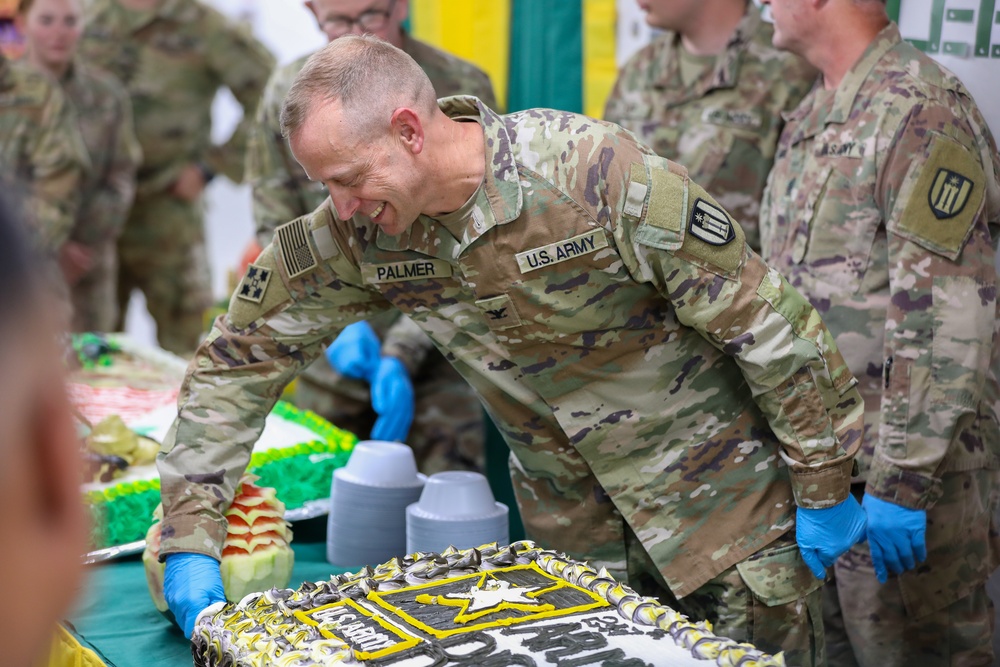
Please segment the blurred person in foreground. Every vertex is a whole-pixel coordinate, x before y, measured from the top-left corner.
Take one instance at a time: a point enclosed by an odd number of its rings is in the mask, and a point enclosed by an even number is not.
[[[813,308],[747,246],[739,224],[677,164],[655,155],[623,128],[580,115],[543,108],[501,116],[473,97],[437,98],[428,77],[407,54],[374,37],[338,38],[310,59],[285,98],[281,124],[294,154],[313,180],[324,182],[332,197],[312,215],[295,220],[248,269],[229,306],[199,351],[179,395],[179,413],[158,458],[164,509],[165,596],[188,635],[197,614],[216,599],[225,509],[270,409],[286,384],[347,325],[396,306],[431,337],[478,393],[512,449],[511,473],[528,534],[543,545],[606,568],[693,618],[708,618],[722,635],[752,642],[766,651],[786,650],[789,665],[824,664],[820,593],[826,566],[864,534],[864,513],[847,489],[862,431],[862,402],[838,349]]]
[[[213,302],[205,238],[203,189],[218,172],[238,184],[243,179],[247,134],[274,60],[246,26],[235,24],[201,0],[95,0],[86,4],[86,22],[80,53],[85,60],[113,74],[122,82],[132,101],[136,132],[142,151],[135,201],[119,240],[119,324],[123,323],[132,290],[141,289],[157,328],[157,340],[164,349],[189,357],[204,333],[204,312]],[[243,109],[243,117],[225,144],[213,144],[211,110],[217,92],[225,86]]]
[[[752,249],[760,251],[758,224],[761,197],[783,124],[782,114],[794,109],[816,80],[816,70],[796,55],[778,50],[771,43],[773,29],[752,0],[638,0],[648,25],[668,31],[640,50],[623,66],[607,101],[603,117],[632,131],[660,155],[683,164],[694,181],[705,187],[740,224]]]
[[[27,61],[59,82],[63,92],[74,109],[78,126],[91,163],[80,187],[81,201],[70,236],[60,250],[60,263],[64,277],[71,290],[73,310],[72,331],[113,331],[118,324],[116,291],[118,266],[116,243],[134,198],[136,173],[141,155],[132,120],[131,101],[119,82],[110,74],[82,61],[75,53],[83,30],[83,0],[20,0],[16,23],[25,40]]]
[[[934,665],[992,665],[993,606],[984,586],[1000,557],[996,518],[1000,481],[1000,346],[998,342],[996,251],[1000,221],[1000,159],[993,137],[969,92],[955,76],[902,39],[881,0],[771,0],[775,45],[801,55],[821,71],[823,80],[787,119],[763,204],[761,223],[764,257],[815,305],[837,340],[866,400],[865,437],[853,489],[868,515],[867,540],[836,561],[834,585],[827,586],[827,626],[832,664],[890,667]]]
[[[363,439],[406,441],[413,449],[420,471],[429,474],[452,469],[482,470],[484,462],[483,412],[476,395],[418,327],[394,310],[350,327],[332,344],[325,358],[314,363],[297,379],[295,404],[312,411]],[[269,82],[249,141],[247,179],[251,184],[258,242],[262,248],[272,241],[277,226],[314,211],[329,195],[322,184],[311,182],[292,155],[281,132],[279,120],[281,105],[294,79],[308,59],[308,55],[276,70]],[[488,75],[476,66],[410,36],[401,25],[408,15],[409,0],[312,0],[305,3],[329,41],[351,34],[369,33],[408,53],[429,77],[438,98],[460,94],[477,96],[493,109],[497,105]]]
[[[0,534],[4,535],[0,567],[0,588],[12,603],[0,605],[0,625],[7,639],[1,648],[5,667],[31,667],[46,653],[59,619],[68,611],[81,586],[83,570],[80,558],[85,551],[88,531],[80,490],[79,444],[64,387],[62,356],[51,314],[50,300],[37,273],[40,264],[23,239],[21,226],[15,223],[9,206],[0,199],[0,281],[6,288],[0,303],[0,507]]]

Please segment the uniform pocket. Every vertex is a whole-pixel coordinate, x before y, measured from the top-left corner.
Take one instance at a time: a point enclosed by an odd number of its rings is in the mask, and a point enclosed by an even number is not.
[[[788,544],[793,538],[787,535],[776,543],[781,545],[773,548],[766,548],[736,565],[738,572],[755,600],[769,607],[784,605],[805,597],[822,586],[825,582],[816,578],[802,559],[798,546],[794,543]]]

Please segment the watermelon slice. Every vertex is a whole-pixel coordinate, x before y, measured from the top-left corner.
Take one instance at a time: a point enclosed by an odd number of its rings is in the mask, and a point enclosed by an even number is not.
[[[234,501],[225,514],[228,522],[228,532],[223,548],[220,569],[227,600],[237,602],[250,593],[288,586],[294,562],[294,553],[289,545],[293,535],[289,525],[283,518],[285,506],[277,497],[274,488],[255,486],[256,476],[244,474]],[[168,607],[163,595],[163,576],[165,565],[159,562],[162,506],[158,506],[154,512],[154,522],[147,532],[143,559],[149,591],[157,609],[167,613]]]

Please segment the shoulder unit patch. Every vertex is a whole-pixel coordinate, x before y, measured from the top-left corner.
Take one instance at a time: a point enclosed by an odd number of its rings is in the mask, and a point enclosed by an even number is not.
[[[964,207],[975,184],[972,180],[954,171],[944,168],[939,168],[928,192],[928,201],[932,211],[938,219],[952,218],[960,213]]]
[[[271,278],[272,270],[250,263],[246,272],[236,293],[238,298],[258,304],[262,302]]]
[[[699,198],[692,208],[688,226],[689,232],[699,239],[713,246],[721,246],[726,245],[735,239],[736,235],[734,226],[725,211]]]
[[[958,258],[975,224],[985,196],[986,180],[979,155],[952,138],[942,135],[934,135],[931,140],[927,160],[912,162],[900,189],[897,206],[890,217],[889,226],[898,234],[931,251],[952,259]],[[898,212],[899,204],[904,208]]]

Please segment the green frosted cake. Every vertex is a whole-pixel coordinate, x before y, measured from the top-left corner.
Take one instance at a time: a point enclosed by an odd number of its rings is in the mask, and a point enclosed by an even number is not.
[[[160,502],[158,474],[151,455],[133,442],[137,436],[154,441],[153,454],[175,418],[177,394],[187,365],[183,360],[160,350],[139,347],[123,336],[89,337],[90,353],[82,367],[71,373],[68,391],[91,447],[85,452],[91,474],[83,489],[92,517],[91,553],[141,542],[150,526],[154,509]],[[259,477],[258,485],[273,488],[292,517],[322,513],[319,507],[329,494],[333,470],[345,464],[357,439],[351,434],[338,428],[316,415],[279,400],[266,422],[265,428],[252,453],[248,471]],[[93,436],[98,433],[104,434],[103,440]],[[313,505],[315,512],[304,511]],[[126,437],[107,435],[123,433]]]

